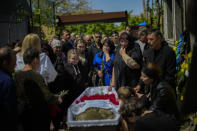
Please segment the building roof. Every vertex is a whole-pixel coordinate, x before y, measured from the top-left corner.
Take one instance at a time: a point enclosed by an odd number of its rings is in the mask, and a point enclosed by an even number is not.
[[[70,15],[64,14],[60,16],[57,16],[58,20],[59,20],[58,23],[60,25],[68,25],[81,24],[96,23],[113,22],[127,22],[128,20],[127,11],[123,12],[112,12],[102,13],[86,14],[74,15]]]

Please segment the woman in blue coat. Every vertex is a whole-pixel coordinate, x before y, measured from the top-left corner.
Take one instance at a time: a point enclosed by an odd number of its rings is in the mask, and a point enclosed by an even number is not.
[[[114,58],[114,48],[115,50],[114,44],[111,40],[107,39],[105,40],[104,40],[103,44],[102,51],[96,54],[94,58],[93,65],[95,69],[95,73],[96,77],[95,85],[100,86],[108,86],[110,85],[110,81],[112,77],[113,60]]]

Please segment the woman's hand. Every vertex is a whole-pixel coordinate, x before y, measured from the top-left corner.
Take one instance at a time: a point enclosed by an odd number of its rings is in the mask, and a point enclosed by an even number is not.
[[[140,98],[145,94],[137,93],[136,94],[138,98]]]
[[[141,88],[141,86],[140,85],[137,85],[134,89],[137,94],[140,90]]]
[[[145,111],[144,112],[141,116],[145,116],[143,115],[154,112],[151,110],[147,110]]]
[[[103,48],[103,51],[106,56],[108,54],[109,56],[109,50],[105,48]]]
[[[59,105],[60,104],[63,102],[63,101],[61,97],[59,95],[57,99]]]
[[[121,55],[126,54],[126,49],[121,47],[121,49],[119,51],[120,55],[123,56]]]
[[[52,121],[50,123],[50,131],[55,131],[55,127]]]
[[[100,79],[101,78],[103,77],[103,72],[99,70],[98,69],[97,73]]]
[[[111,89],[115,87],[113,83],[112,82],[108,88],[108,91],[112,91],[113,90]]]

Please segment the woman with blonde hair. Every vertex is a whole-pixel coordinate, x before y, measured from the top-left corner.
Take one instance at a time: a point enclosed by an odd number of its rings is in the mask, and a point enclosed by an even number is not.
[[[45,53],[41,53],[41,46],[40,39],[38,35],[33,33],[29,33],[31,34],[26,35],[22,43],[22,47],[20,52],[17,55],[17,65],[15,69],[17,70],[21,70],[25,65],[23,59],[23,55],[25,51],[29,48],[35,48],[39,50],[40,54],[40,66],[37,71],[38,72],[43,76],[46,83],[50,83],[50,82],[54,81],[57,75],[57,73],[52,64],[52,63],[49,58]]]

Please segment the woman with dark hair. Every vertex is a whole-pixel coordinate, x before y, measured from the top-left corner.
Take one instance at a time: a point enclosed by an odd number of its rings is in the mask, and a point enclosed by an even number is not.
[[[55,54],[53,52],[52,48],[48,43],[44,42],[42,43],[41,44],[41,48],[42,52],[44,52],[50,59],[52,63],[53,65],[55,61]]]
[[[86,45],[84,40],[78,40],[75,45],[74,47],[77,51],[79,54],[79,61],[80,61],[82,65],[86,66],[88,63],[88,54],[86,49]]]
[[[179,129],[179,127],[177,125],[176,119],[172,116],[161,111],[157,110],[152,112],[148,114],[144,114],[144,110],[145,110],[143,103],[137,98],[135,97],[131,97],[130,99],[126,100],[124,104],[120,107],[119,113],[121,114],[121,120],[120,118],[121,124],[121,126],[120,131],[178,131]]]
[[[79,54],[79,61],[82,66],[83,66],[85,74],[89,74],[83,77],[85,77],[86,84],[87,86],[90,81],[91,80],[89,76],[91,75],[89,73],[90,69],[90,65],[93,63],[90,63],[88,53],[86,48],[86,44],[84,40],[80,39],[82,40],[78,40],[75,45],[74,47],[77,51]]]
[[[147,95],[143,95],[141,99],[142,99],[147,106],[150,111],[147,112],[151,112],[156,110],[159,110],[163,112],[168,114],[173,115],[179,120],[180,118],[180,116],[178,108],[176,101],[176,97],[174,92],[172,88],[168,83],[161,80],[162,72],[160,66],[153,63],[148,63],[142,70],[140,79],[142,80],[145,85],[145,91],[148,87],[149,88],[150,92],[145,94]]]
[[[139,45],[135,43],[133,38],[127,33],[126,32],[122,32],[120,36],[120,43],[121,47],[117,52],[114,59],[114,66],[112,76],[112,81],[109,88],[110,91],[112,87],[115,87],[117,91],[119,87],[124,86],[129,86],[133,88],[135,87],[138,81],[140,76],[140,72],[142,60],[142,54]]]
[[[105,39],[103,43],[102,51],[96,54],[94,58],[93,65],[95,69],[96,73],[96,80],[95,85],[99,85],[101,86],[103,85],[108,86],[110,85],[110,81],[112,77],[112,69],[113,63],[112,65],[113,61],[112,63],[114,56],[114,48],[115,50],[114,44],[111,40],[107,39]]]

